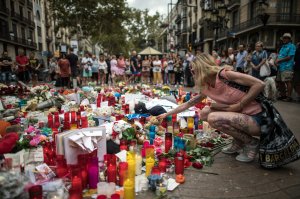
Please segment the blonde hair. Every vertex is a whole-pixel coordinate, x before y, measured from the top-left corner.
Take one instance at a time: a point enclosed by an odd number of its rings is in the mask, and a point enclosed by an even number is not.
[[[191,63],[192,70],[194,71],[194,78],[195,84],[199,89],[200,91],[206,88],[207,86],[208,81],[209,77],[214,76],[216,76],[223,67],[216,65],[215,60],[212,56],[206,53],[202,53],[198,55],[197,55],[193,61]],[[226,69],[232,70],[232,67],[230,66],[225,66]]]

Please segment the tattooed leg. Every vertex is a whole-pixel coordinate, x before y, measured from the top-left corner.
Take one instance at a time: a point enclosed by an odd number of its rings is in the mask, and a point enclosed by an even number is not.
[[[258,136],[260,133],[260,128],[250,116],[244,114],[229,112],[213,112],[208,115],[208,121],[211,126],[223,132],[232,136],[236,139],[244,143],[249,143],[253,140],[252,136]]]

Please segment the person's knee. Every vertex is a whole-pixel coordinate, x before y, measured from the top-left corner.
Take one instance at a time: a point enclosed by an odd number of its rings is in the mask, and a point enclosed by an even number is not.
[[[215,128],[217,124],[218,118],[219,118],[217,114],[213,112],[209,113],[207,115],[207,121],[209,124],[211,126]]]

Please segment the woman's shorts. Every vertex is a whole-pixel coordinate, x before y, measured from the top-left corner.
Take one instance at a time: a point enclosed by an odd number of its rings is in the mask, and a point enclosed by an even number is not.
[[[254,121],[259,125],[257,126],[261,126],[262,125],[263,117],[263,112],[261,112],[254,115],[252,115],[250,116],[254,119],[252,120],[256,120]]]

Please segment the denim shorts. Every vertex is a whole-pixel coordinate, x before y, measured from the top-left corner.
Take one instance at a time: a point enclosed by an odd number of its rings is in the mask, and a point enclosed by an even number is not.
[[[259,126],[263,125],[262,124],[263,118],[263,112],[261,112],[254,115],[251,115],[251,116],[253,119],[258,125]]]

